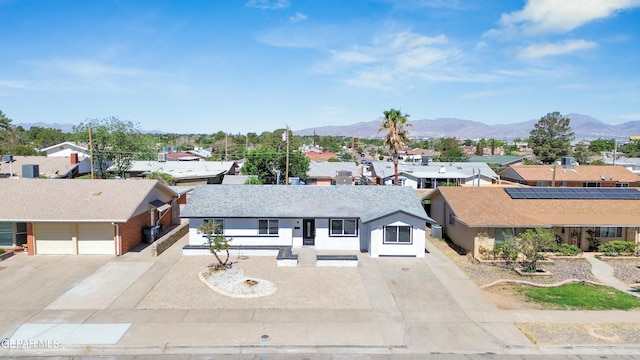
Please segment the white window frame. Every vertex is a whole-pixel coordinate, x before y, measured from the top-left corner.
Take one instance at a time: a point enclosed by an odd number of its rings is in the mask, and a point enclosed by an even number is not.
[[[259,219],[258,222],[258,233],[259,235],[268,236],[273,236],[278,235],[279,231],[279,224],[278,219]],[[261,223],[266,221],[267,226],[265,231],[262,230]],[[272,231],[274,227],[273,225],[275,222],[275,232]]]
[[[219,233],[214,231],[212,235],[224,235],[224,219],[220,218],[209,218],[203,220],[203,224],[206,224],[208,222],[214,222],[212,223],[217,224],[221,225],[218,227],[222,230]],[[215,225],[214,227],[214,230],[216,229]],[[203,237],[206,237],[204,234]]]
[[[337,236],[354,237],[358,236],[359,230],[358,223],[358,219],[352,218],[347,218],[343,219],[330,219],[329,222],[329,235],[332,236]],[[351,222],[352,220],[354,224],[354,228],[355,232],[353,233],[345,233],[345,222],[347,221]],[[341,224],[340,232],[334,232],[333,222],[335,221],[336,222],[340,222]]]
[[[411,245],[413,244],[413,234],[412,227],[408,225],[390,225],[388,226],[384,226],[383,241],[384,244]],[[399,241],[400,228],[408,228],[409,230],[409,242],[403,242]],[[388,241],[387,236],[388,230],[391,228],[395,228],[396,237],[396,241]]]

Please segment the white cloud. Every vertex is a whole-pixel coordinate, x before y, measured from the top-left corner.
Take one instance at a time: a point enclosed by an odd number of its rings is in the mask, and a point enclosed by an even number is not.
[[[478,92],[466,94],[460,96],[460,99],[474,99],[488,97],[495,96],[497,92],[489,91],[481,91],[483,92]]]
[[[308,16],[302,13],[298,12],[295,15],[290,17],[290,21],[295,23],[296,22],[307,20]]]
[[[288,0],[249,0],[244,6],[255,8],[262,9],[280,9],[287,8],[291,5]]]
[[[523,59],[535,59],[549,56],[553,56],[569,54],[578,51],[587,50],[598,46],[598,44],[594,42],[580,39],[576,40],[568,40],[556,43],[544,43],[532,44],[522,49],[518,54],[518,58]]]
[[[640,112],[638,113],[634,113],[624,114],[617,116],[618,118],[628,120],[640,120]]]
[[[608,18],[623,10],[640,7],[640,0],[528,0],[523,10],[502,14],[500,21],[503,29],[491,30],[486,34],[502,34],[516,31],[529,34],[544,33],[561,33],[568,32],[595,20]]]

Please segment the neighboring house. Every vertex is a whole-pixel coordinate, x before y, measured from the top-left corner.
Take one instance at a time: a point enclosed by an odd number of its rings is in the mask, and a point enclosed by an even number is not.
[[[493,164],[501,168],[508,166],[513,165],[521,164],[527,156],[521,156],[499,155],[492,155],[478,156],[474,155],[469,157],[468,162],[477,163],[482,163]]]
[[[178,194],[157,181],[95,180],[58,180],[36,179],[10,180],[0,180],[0,198],[5,206],[0,206],[0,246],[20,246],[27,243],[29,254],[96,254],[119,255],[126,253],[143,240],[143,228],[160,224],[167,226],[179,222]]]
[[[158,159],[168,161],[204,161],[205,159],[188,151],[179,151],[175,152],[159,153],[158,155]]]
[[[45,153],[47,157],[61,157],[68,158],[71,163],[78,163],[78,175],[87,174],[91,173],[91,158],[89,149],[71,142],[64,142],[39,150]]]
[[[208,149],[197,147],[195,149],[191,150],[186,150],[187,153],[191,154],[200,158],[203,160],[205,160],[210,157],[212,156],[212,149],[210,148]]]
[[[500,172],[501,179],[530,186],[543,187],[552,187],[555,180],[555,187],[637,187],[640,180],[639,176],[628,169],[624,166],[612,166],[604,165],[600,166],[592,165],[583,165],[583,166],[571,164],[557,165],[518,165],[510,166]]]
[[[618,165],[623,166],[634,173],[640,176],[640,158],[632,158],[620,157],[616,156],[615,161],[612,155],[605,153],[603,157],[604,163],[608,165]]]
[[[307,156],[310,160],[311,162],[318,161],[327,161],[330,159],[338,159],[338,155],[335,153],[328,151],[324,152],[308,151],[302,153]]]
[[[236,175],[237,162],[231,161],[132,161],[130,168],[125,173],[125,178],[144,178],[148,175],[155,172],[171,175],[177,185],[221,184],[224,175]]]
[[[4,156],[0,162],[0,178],[36,178],[40,177],[53,178],[74,178],[80,175],[78,158],[74,155],[67,157],[55,156],[51,157],[39,156]],[[83,161],[89,162],[88,158]]]
[[[46,157],[55,156],[68,157],[72,154],[78,154],[79,161],[90,157],[90,153],[88,148],[69,142],[64,142],[45,148],[41,149],[40,151],[45,153]]]
[[[413,161],[418,162],[426,163],[431,162],[434,157],[441,155],[441,152],[432,150],[416,148],[414,149],[410,149],[406,150],[406,158],[412,159]]]
[[[398,169],[399,180],[403,186],[410,186],[416,189],[434,189],[444,184],[449,185],[484,185],[491,184],[498,179],[497,175],[486,163],[450,162],[409,163],[399,163]],[[392,162],[384,162],[376,161],[370,166],[371,172],[371,176],[377,184],[393,185],[395,174],[394,166]]]
[[[354,185],[359,178],[361,172],[359,166],[352,162],[334,162],[318,161],[309,163],[309,169],[307,172],[307,185]]]
[[[517,235],[529,228],[552,228],[561,242],[575,245],[586,251],[592,246],[589,239],[594,238],[603,243],[613,240],[622,240],[640,242],[640,191],[636,189],[606,188],[526,188],[504,187],[442,187],[426,196],[430,203],[428,213],[442,228],[443,235],[459,246],[477,255],[481,246],[491,250],[495,243],[503,242],[510,236]]]
[[[205,237],[196,230],[205,220],[220,224],[225,237],[232,238],[231,245],[238,248],[249,247],[260,248],[313,246],[319,250],[341,250],[355,252],[368,252],[372,257],[385,256],[400,256],[425,257],[425,227],[427,221],[432,221],[426,214],[414,190],[406,187],[344,186],[229,185],[225,186],[197,186],[180,216],[189,219],[189,245],[184,247],[183,254],[208,252]]]

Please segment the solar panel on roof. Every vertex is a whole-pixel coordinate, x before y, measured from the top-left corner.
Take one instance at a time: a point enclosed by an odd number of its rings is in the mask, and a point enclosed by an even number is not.
[[[538,188],[505,188],[505,190],[512,199],[604,199],[627,200],[640,200],[640,191],[635,189],[623,188]]]

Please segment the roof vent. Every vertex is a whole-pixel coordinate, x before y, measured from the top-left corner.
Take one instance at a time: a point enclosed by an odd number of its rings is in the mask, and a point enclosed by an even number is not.
[[[444,173],[446,172],[446,168],[445,166],[441,166],[439,169],[439,173]]]

